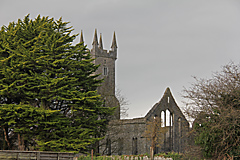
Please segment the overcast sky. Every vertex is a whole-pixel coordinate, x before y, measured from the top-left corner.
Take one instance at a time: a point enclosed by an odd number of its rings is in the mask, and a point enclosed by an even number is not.
[[[31,18],[36,18],[37,15],[53,17],[56,19],[62,17],[64,21],[69,21],[71,26],[75,29],[73,33],[78,33],[83,30],[84,38],[85,42],[91,50],[92,46],[93,35],[95,27],[98,31],[98,36],[102,32],[104,49],[110,49],[113,33],[115,30],[118,46],[118,58],[116,64],[116,84],[130,103],[128,112],[129,118],[145,116],[152,106],[159,101],[167,87],[171,87],[170,88],[176,101],[181,108],[183,107],[181,94],[183,86],[188,87],[194,80],[191,76],[196,76],[200,78],[206,78],[211,76],[212,72],[221,70],[221,66],[227,64],[231,61],[239,64],[240,42],[240,0],[140,0],[44,0],[0,0],[0,26],[5,25],[20,18],[21,20],[29,13]],[[75,41],[80,41],[78,37]]]

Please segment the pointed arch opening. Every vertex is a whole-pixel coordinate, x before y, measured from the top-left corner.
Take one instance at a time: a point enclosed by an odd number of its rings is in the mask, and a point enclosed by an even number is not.
[[[138,154],[137,141],[137,137],[133,137],[132,140],[132,153],[133,155],[137,155]]]
[[[170,115],[171,113],[167,108],[166,113],[166,126],[170,126],[171,122],[170,123],[171,120]]]
[[[178,119],[178,152],[182,152],[182,120],[180,116]]]
[[[165,127],[165,122],[166,124],[165,119],[165,111],[161,111],[161,127]]]

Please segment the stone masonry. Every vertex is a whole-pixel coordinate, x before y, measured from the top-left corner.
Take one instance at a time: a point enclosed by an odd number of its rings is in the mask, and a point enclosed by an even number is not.
[[[109,125],[109,131],[106,136],[105,141],[111,142],[111,146],[109,145],[105,145],[101,151],[103,154],[126,155],[135,155],[139,154],[150,153],[150,149],[151,143],[145,136],[144,138],[144,133],[146,129],[147,121],[149,121],[155,117],[161,117],[162,121],[162,127],[167,129],[167,132],[163,135],[164,139],[164,143],[159,145],[162,147],[155,147],[155,153],[166,152],[172,152],[170,151],[179,152],[183,152],[186,146],[187,140],[187,134],[189,130],[189,124],[188,122],[177,105],[173,97],[169,88],[167,88],[163,96],[159,102],[155,104],[151,110],[147,113],[145,117],[139,118],[118,120],[112,121]]]
[[[104,81],[98,89],[98,93],[103,97],[104,97],[104,100],[106,107],[117,107],[115,113],[113,117],[113,119],[120,119],[120,110],[119,103],[115,95],[115,62],[117,58],[117,47],[115,34],[114,32],[111,50],[109,51],[103,49],[102,35],[100,33],[99,43],[98,41],[97,34],[97,30],[95,30],[95,32],[92,45],[93,46],[90,52],[91,56],[95,59],[93,63],[96,65],[100,65],[98,69],[95,74],[99,75],[98,78],[100,79],[104,79]],[[80,43],[81,42],[83,42],[83,35],[81,31]]]
[[[151,110],[147,113],[145,117],[130,119],[120,119],[120,108],[118,107],[117,108],[114,116],[108,127],[108,131],[105,137],[106,138],[99,143],[99,153],[106,155],[135,155],[139,154],[150,153],[150,147],[151,143],[143,134],[146,129],[147,122],[151,120],[155,117],[160,117],[162,121],[161,126],[168,131],[162,135],[164,142],[157,147],[155,149],[155,153],[175,151],[173,152],[184,152],[186,146],[187,140],[187,134],[189,130],[189,124],[185,117],[176,103],[169,88],[167,88],[164,93],[160,101],[153,106]],[[111,50],[109,51],[103,49],[102,35],[101,34],[98,42],[96,29],[95,32],[92,45],[93,45],[90,53],[95,60],[94,63],[101,66],[97,70],[96,74],[101,74],[98,78],[104,78],[104,81],[101,87],[98,88],[98,92],[103,96],[105,101],[106,107],[115,107],[120,105],[115,95],[115,62],[117,58],[117,46],[115,32],[114,32]],[[83,37],[81,32],[81,40],[83,43]]]

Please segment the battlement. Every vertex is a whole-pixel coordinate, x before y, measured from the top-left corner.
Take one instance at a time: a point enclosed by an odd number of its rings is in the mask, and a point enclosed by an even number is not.
[[[91,53],[93,53],[94,58],[101,57],[107,58],[111,58],[116,60],[117,58],[117,52],[116,51],[108,50],[110,51],[99,48],[92,48],[91,51]]]
[[[105,50],[103,49],[102,34],[100,34],[99,42],[98,40],[97,35],[97,31],[95,28],[95,31],[92,45],[91,54],[93,57],[94,58],[100,57],[109,58],[116,60],[117,58],[117,46],[115,33],[114,31],[112,43],[111,50]],[[81,30],[81,33],[80,42],[83,42],[83,35]]]

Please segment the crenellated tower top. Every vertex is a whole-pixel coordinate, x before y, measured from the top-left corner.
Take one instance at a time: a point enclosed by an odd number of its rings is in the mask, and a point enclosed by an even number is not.
[[[100,33],[100,37],[98,42],[97,29],[95,29],[92,45],[92,49],[90,50],[93,57],[93,58],[100,57],[105,57],[112,58],[116,60],[117,58],[117,44],[115,31],[114,30],[113,36],[111,48],[111,50],[108,50],[110,51],[104,49],[103,46],[102,33]],[[84,43],[83,33],[81,29],[80,38],[80,43]]]
[[[108,51],[103,48],[103,44],[102,35],[100,32],[100,37],[98,42],[97,30],[95,28],[95,31],[93,39],[91,53],[93,57],[94,58],[98,57],[102,57],[111,58],[116,60],[117,58],[117,49],[116,36],[114,31],[112,45],[111,47],[111,50]]]

